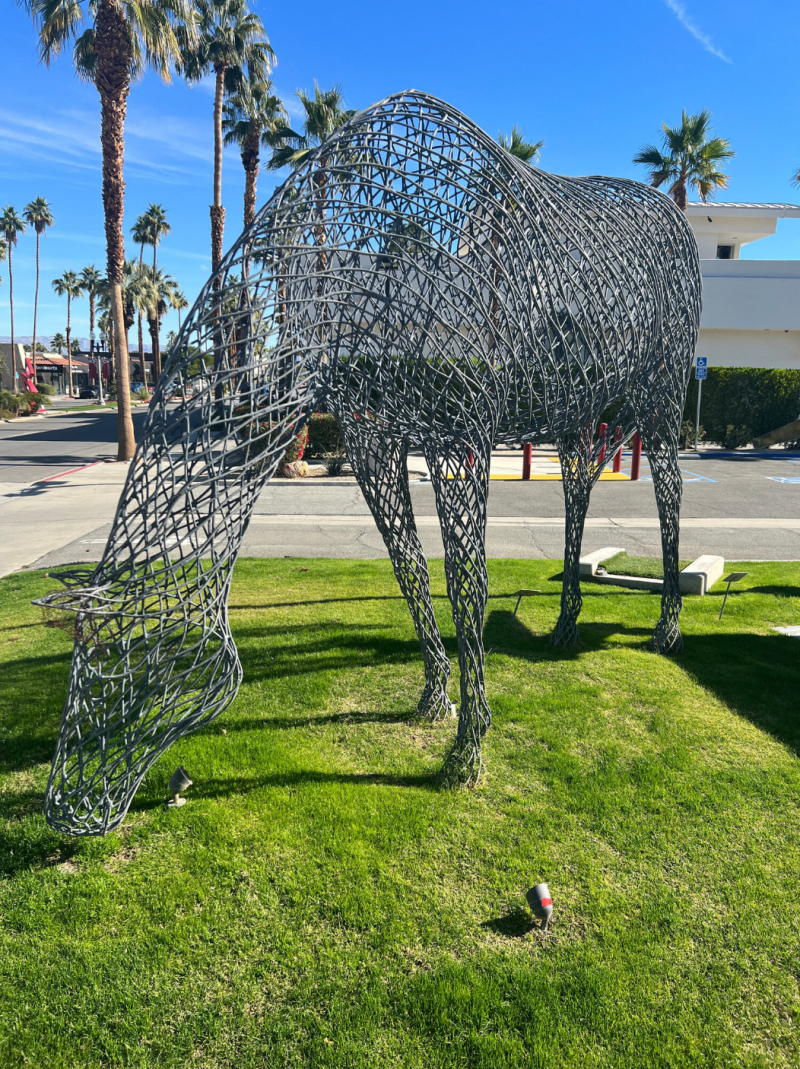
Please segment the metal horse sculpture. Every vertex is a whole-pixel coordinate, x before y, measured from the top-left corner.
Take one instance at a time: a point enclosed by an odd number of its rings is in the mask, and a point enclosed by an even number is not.
[[[578,562],[589,493],[603,466],[594,430],[602,414],[623,441],[638,427],[649,457],[662,530],[665,587],[652,646],[663,653],[679,651],[678,531],[681,481],[677,463],[678,432],[698,328],[701,286],[695,238],[680,212],[665,196],[636,182],[603,178],[563,178],[521,164],[448,104],[409,90],[356,115],[283,184],[238,241],[198,299],[171,352],[156,390],[102,560],[95,570],[65,576],[68,589],[44,600],[77,611],[76,634],[69,689],[45,803],[49,824],[73,835],[104,833],[120,825],[148,768],[174,741],[217,717],[235,696],[242,675],[226,613],[232,572],[255,502],[308,414],[324,402],[339,418],[356,475],[388,550],[421,643],[426,673],[419,714],[436,719],[449,715],[448,662],[432,609],[426,563],[415,526],[405,467],[408,447],[422,448],[429,464],[445,548],[446,578],[458,639],[461,690],[457,734],[441,775],[445,784],[475,784],[481,771],[481,740],[491,721],[485,693],[482,627],[487,594],[485,539],[491,449],[496,443],[558,442],[567,510],[564,586],[554,645],[574,645],[581,602]]]

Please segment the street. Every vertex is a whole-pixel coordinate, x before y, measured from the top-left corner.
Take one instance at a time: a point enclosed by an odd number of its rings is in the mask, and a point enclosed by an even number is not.
[[[0,575],[25,567],[46,567],[100,559],[128,466],[101,462],[115,456],[116,416],[114,412],[88,411],[50,415],[41,420],[0,424]],[[727,454],[711,449],[681,456],[684,485],[680,557],[690,560],[704,553],[720,554],[727,560],[800,559],[800,456],[779,450],[762,457],[748,452]],[[276,480],[267,486],[258,502],[241,551],[244,556],[382,557],[387,553],[354,480]],[[561,481],[492,481],[486,550],[491,557],[560,558],[563,553],[563,491]],[[599,482],[593,491],[583,542],[585,552],[608,545],[619,546],[634,554],[660,555],[660,534],[652,483],[645,457],[640,482]],[[428,556],[443,555],[431,483],[412,477],[411,493],[421,541]],[[501,455],[497,467],[521,466],[521,451]],[[144,406],[133,413],[137,429],[145,415]],[[543,449],[539,460],[557,467]],[[410,470],[421,466],[410,457]],[[627,456],[622,471],[631,469]]]

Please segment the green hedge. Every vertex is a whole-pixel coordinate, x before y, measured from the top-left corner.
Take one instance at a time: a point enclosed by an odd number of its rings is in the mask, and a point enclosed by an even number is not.
[[[705,441],[722,445],[727,448],[736,448],[749,444],[754,438],[795,420],[800,416],[800,371],[776,369],[742,368],[708,368],[708,377],[702,385],[700,423],[705,432]],[[698,380],[691,377],[683,419],[695,425]]]
[[[307,452],[309,456],[318,457],[333,454],[344,454],[344,443],[338,423],[332,414],[314,413],[310,418],[307,425],[308,429],[308,445]]]

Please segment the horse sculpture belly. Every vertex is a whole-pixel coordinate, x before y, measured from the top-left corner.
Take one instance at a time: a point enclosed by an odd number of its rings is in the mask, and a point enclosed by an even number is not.
[[[556,440],[561,455],[566,507],[566,551],[561,613],[552,642],[574,644],[580,603],[578,560],[589,493],[601,470],[594,429],[603,413],[624,438],[638,427],[649,456],[662,527],[664,588],[654,649],[679,651],[678,520],[681,486],[677,463],[678,431],[699,322],[700,282],[695,238],[675,205],[652,189],[624,180],[559,178],[520,164],[447,104],[409,91],[359,113],[283,184],[236,244],[193,307],[158,384],[103,559],[95,570],[64,576],[68,590],[43,600],[78,612],[70,685],[44,807],[49,824],[71,834],[102,834],[120,825],[146,771],[171,743],[219,715],[235,695],[242,673],[227,623],[227,599],[232,569],[257,497],[309,412],[326,402],[339,417],[350,459],[385,542],[420,638],[427,678],[418,711],[435,719],[449,714],[449,666],[433,612],[426,564],[414,523],[405,465],[409,442],[422,445],[429,465],[443,534],[447,581],[458,638],[461,687],[457,736],[441,774],[443,784],[475,784],[481,772],[481,740],[491,720],[483,682],[482,626],[487,594],[484,542],[491,448],[505,442]]]

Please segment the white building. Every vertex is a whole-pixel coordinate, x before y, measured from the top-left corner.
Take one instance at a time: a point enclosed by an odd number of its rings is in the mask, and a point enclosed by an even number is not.
[[[800,218],[800,206],[787,204],[723,203],[690,203],[686,213],[697,238],[703,279],[703,309],[697,355],[707,357],[710,366],[781,368],[800,369],[800,260],[740,260],[741,247],[774,234],[778,218]]]

